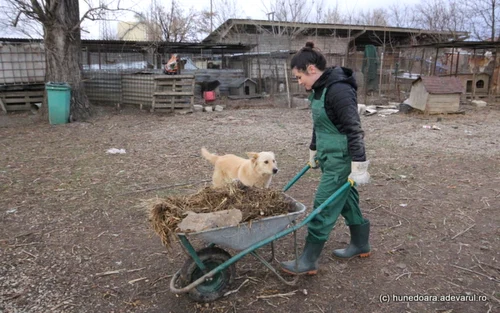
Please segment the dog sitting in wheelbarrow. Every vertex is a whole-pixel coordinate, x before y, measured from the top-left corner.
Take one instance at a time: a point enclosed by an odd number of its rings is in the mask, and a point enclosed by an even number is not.
[[[248,159],[242,158],[232,154],[218,155],[210,153],[202,146],[201,151],[202,156],[214,165],[213,182],[214,187],[221,187],[238,179],[245,186],[253,187],[268,188],[272,180],[272,176],[278,172],[277,162],[274,153],[269,151],[259,152],[247,152]]]

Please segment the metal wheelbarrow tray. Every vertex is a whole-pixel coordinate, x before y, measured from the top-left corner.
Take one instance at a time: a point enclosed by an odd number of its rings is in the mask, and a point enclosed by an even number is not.
[[[228,248],[241,251],[246,249],[255,244],[285,229],[291,223],[305,213],[306,206],[292,198],[287,196],[291,203],[290,213],[286,214],[268,217],[249,222],[241,223],[235,226],[230,226],[205,230],[204,231],[182,234],[187,235],[191,238],[197,238],[209,243],[215,244],[221,247]]]

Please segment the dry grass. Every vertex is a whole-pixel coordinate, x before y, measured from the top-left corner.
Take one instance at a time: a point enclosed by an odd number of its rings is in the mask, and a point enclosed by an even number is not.
[[[288,213],[290,208],[290,200],[288,200],[283,192],[271,189],[264,189],[244,186],[240,183],[234,183],[222,188],[206,187],[193,194],[189,195],[171,196],[164,199],[156,198],[146,201],[146,204],[149,209],[149,220],[152,227],[156,234],[161,238],[162,242],[166,247],[170,247],[173,238],[175,233],[178,229],[178,225],[187,214],[188,211],[199,213],[205,213],[214,212],[232,209],[239,209],[242,213],[242,222],[248,222],[257,219],[270,216],[274,216]]]

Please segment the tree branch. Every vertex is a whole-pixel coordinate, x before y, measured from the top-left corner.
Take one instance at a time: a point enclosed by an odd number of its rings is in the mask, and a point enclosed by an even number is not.
[[[47,17],[47,13],[53,13],[51,12],[45,12],[43,8],[41,7],[39,2],[36,0],[31,0],[31,8],[33,12],[37,16],[39,21],[43,23],[43,21],[45,21]],[[54,0],[56,1],[58,0]]]

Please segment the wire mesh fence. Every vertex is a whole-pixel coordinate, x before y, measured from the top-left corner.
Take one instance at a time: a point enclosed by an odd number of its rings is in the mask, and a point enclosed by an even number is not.
[[[29,84],[43,82],[45,78],[45,57],[43,43],[21,43],[7,44],[0,42],[0,85],[23,84]]]
[[[351,51],[347,54],[326,53],[327,66],[342,66],[352,69],[358,84],[358,102],[366,102],[369,96],[383,97],[395,101],[402,101],[409,97],[412,82],[420,76],[456,76],[461,79],[466,94],[488,95],[496,85],[497,75],[494,70],[498,66],[485,51],[444,50],[438,55],[434,49],[410,49],[384,52],[379,48],[379,54],[374,57],[367,57],[363,51]],[[202,99],[205,82],[219,81],[218,91],[222,97],[249,97],[261,95],[279,95],[288,94],[292,96],[305,97],[307,93],[292,74],[290,63],[293,51],[283,51],[259,53],[217,54],[206,51],[202,53],[177,53],[179,64],[179,74],[192,74],[196,82],[193,93],[197,100]],[[104,47],[96,51],[83,47],[81,58],[82,74],[87,95],[93,104],[112,104],[151,105],[154,88],[154,77],[168,74],[164,67],[173,53],[159,53],[156,49],[148,48],[125,51],[109,50]],[[0,90],[5,90],[6,86],[23,86],[23,90],[35,85],[43,86],[45,82],[45,60],[43,43],[4,43],[0,44]]]

